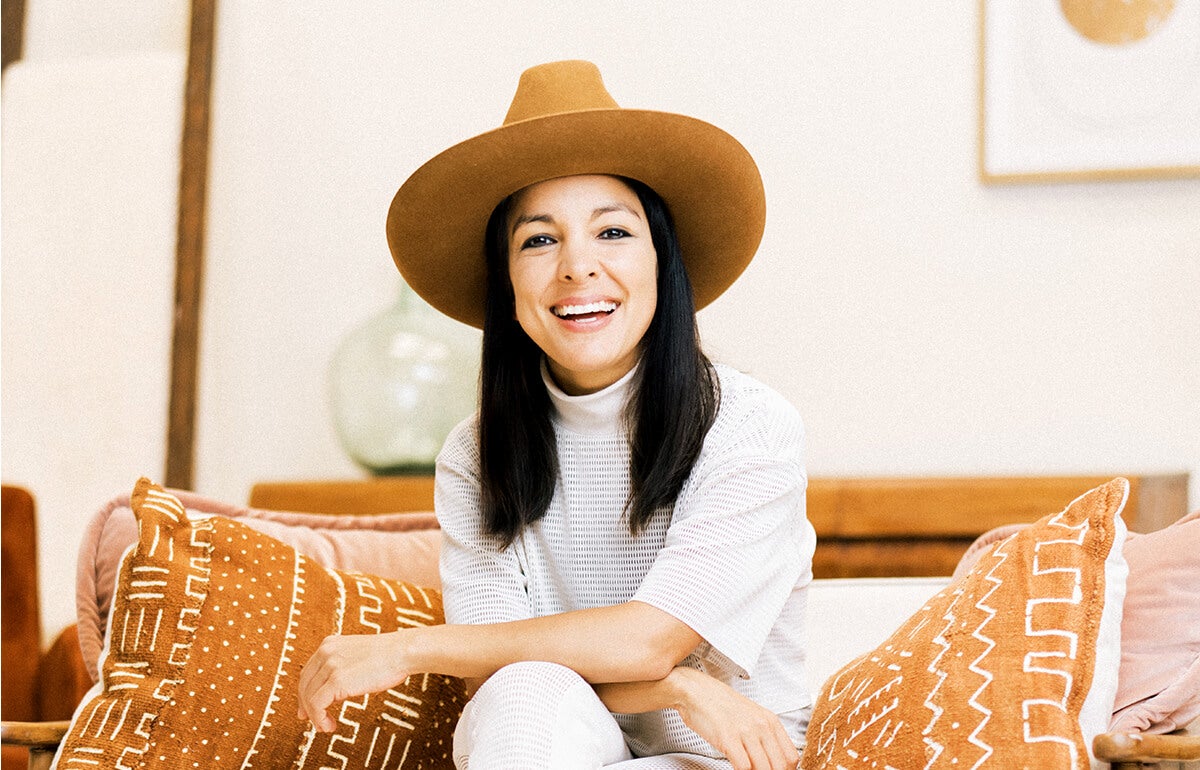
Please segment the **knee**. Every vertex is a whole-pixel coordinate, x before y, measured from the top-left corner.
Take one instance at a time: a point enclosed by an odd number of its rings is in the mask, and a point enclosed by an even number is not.
[[[481,686],[475,696],[476,700],[489,700],[495,698],[505,700],[530,698],[545,703],[549,699],[553,700],[577,687],[590,687],[580,675],[570,668],[554,663],[535,661],[523,661],[502,667]]]
[[[574,770],[591,770],[629,757],[620,728],[588,683],[576,671],[561,665],[543,662],[521,662],[501,668],[482,685],[466,707],[455,734],[454,755],[457,767]]]

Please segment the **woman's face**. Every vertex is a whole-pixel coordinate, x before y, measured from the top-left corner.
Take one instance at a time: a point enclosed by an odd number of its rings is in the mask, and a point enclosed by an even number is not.
[[[608,176],[592,175],[563,177],[531,185],[515,194],[507,222],[510,279],[514,290],[516,320],[547,356],[549,369],[557,384],[568,394],[579,395],[598,391],[620,379],[634,367],[640,353],[640,343],[654,315],[657,302],[657,258],[646,217],[636,193],[618,178]]]

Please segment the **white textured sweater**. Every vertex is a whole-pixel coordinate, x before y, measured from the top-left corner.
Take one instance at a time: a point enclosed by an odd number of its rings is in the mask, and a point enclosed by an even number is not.
[[[633,372],[599,393],[569,397],[544,375],[553,405],[560,473],[548,512],[503,551],[482,531],[477,420],[468,418],[451,433],[437,461],[435,508],[444,534],[440,568],[447,622],[475,624],[501,622],[639,600],[672,614],[699,633],[705,641],[683,664],[704,670],[780,716],[797,745],[801,745],[812,700],[804,683],[804,613],[816,536],[805,515],[806,478],[803,463],[803,426],[795,409],[774,391],[727,366],[716,366],[722,395],[717,417],[671,514],[661,512],[640,535],[632,537],[623,511],[630,492],[629,447],[622,416]],[[637,757],[681,751],[716,756],[715,749],[684,725],[676,711],[616,716]]]

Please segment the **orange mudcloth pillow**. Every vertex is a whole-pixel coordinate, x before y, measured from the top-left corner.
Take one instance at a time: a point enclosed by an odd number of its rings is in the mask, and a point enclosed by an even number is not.
[[[1127,569],[1121,552],[1126,530],[1119,516],[1128,495],[1128,481],[1119,478],[1078,498],[1063,512],[1048,516],[995,545],[967,574],[949,584],[875,650],[854,660],[824,683],[811,719],[802,764],[803,768],[997,768],[1089,768],[1091,739],[1107,727],[1116,690],[1121,612]]]
[[[131,499],[139,525],[139,540],[127,553],[120,568],[98,684],[80,706],[54,764],[61,770],[103,767],[114,768],[450,768],[453,731],[466,699],[463,681],[442,675],[416,674],[390,690],[334,705],[338,729],[329,735],[296,718],[298,673],[327,634],[372,634],[443,622],[440,592],[407,583],[321,567],[289,547],[238,522],[219,517],[190,520],[176,498],[142,478]]]

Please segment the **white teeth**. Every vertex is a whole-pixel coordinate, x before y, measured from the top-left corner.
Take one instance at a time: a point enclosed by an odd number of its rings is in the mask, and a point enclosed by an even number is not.
[[[613,312],[617,307],[616,302],[604,301],[600,301],[579,305],[570,305],[556,306],[552,308],[552,312],[560,318],[564,318],[576,315],[581,315],[602,312]]]

